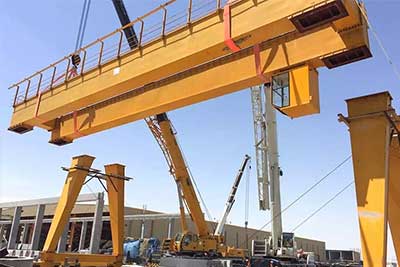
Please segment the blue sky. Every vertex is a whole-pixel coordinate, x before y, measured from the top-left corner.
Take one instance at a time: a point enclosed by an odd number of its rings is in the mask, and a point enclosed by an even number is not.
[[[130,206],[141,207],[144,203],[149,209],[177,213],[177,199],[173,180],[169,175],[163,156],[145,124],[141,121],[126,125],[79,140],[69,146],[59,147],[48,144],[49,132],[38,129],[22,136],[7,131],[12,111],[11,105],[12,93],[6,89],[9,85],[71,52],[74,48],[82,2],[77,0],[67,1],[11,1],[1,0],[0,8],[0,201],[4,201],[55,196],[60,193],[65,174],[59,167],[69,165],[71,157],[80,154],[89,154],[97,157],[94,166],[101,169],[104,164],[118,162],[127,165],[127,175],[135,177],[126,187],[126,203]],[[284,175],[281,180],[283,208],[290,202],[350,154],[350,143],[346,126],[337,122],[337,113],[346,113],[345,99],[388,89],[394,98],[394,107],[400,107],[399,82],[371,34],[371,42],[374,58],[332,70],[320,69],[320,88],[321,114],[295,120],[278,115],[278,125],[280,160]],[[245,153],[254,156],[252,115],[249,89],[168,113],[178,132],[179,139],[191,169],[213,217],[219,217],[234,178]],[[326,241],[328,248],[360,248],[354,189],[353,187],[298,230],[297,235]],[[347,163],[319,187],[283,215],[285,231],[290,231],[304,218],[354,178],[351,163]],[[400,24],[400,1],[366,1],[369,18],[395,62],[400,65],[400,39],[397,35]],[[84,43],[90,42],[120,26],[110,0],[93,0],[90,12]],[[258,228],[269,220],[269,214],[258,210],[254,160],[251,174],[250,211],[250,227]],[[143,1],[125,0],[131,18],[136,18],[164,1]],[[244,225],[244,183],[238,194],[238,198],[229,220],[236,225]],[[90,186],[93,191],[102,190],[99,185],[91,182]],[[175,5],[177,9],[183,9],[182,1]],[[388,258],[394,257],[392,247]],[[90,192],[89,188],[84,188],[84,192]]]

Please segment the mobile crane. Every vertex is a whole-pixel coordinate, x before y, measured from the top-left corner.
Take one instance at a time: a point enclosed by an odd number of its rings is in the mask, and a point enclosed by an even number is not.
[[[272,235],[267,240],[252,240],[252,252],[254,257],[260,257],[277,258],[283,261],[295,259],[297,250],[294,233],[284,232],[282,230],[281,202],[280,189],[280,177],[282,173],[279,163],[276,114],[275,107],[275,102],[284,102],[285,94],[279,94],[282,88],[288,85],[288,81],[281,74],[275,77],[272,77],[271,81],[261,86],[251,87],[252,107],[253,111],[255,140],[257,169],[260,210],[271,210]]]
[[[194,223],[196,230],[196,234],[187,230],[177,234],[174,240],[170,239],[164,240],[162,248],[172,254],[196,256],[221,257],[244,258],[244,250],[229,247],[224,244],[222,236],[210,233],[194,188],[192,180],[180,148],[175,136],[176,134],[170,121],[166,113],[162,113],[155,116],[146,121],[160,145],[170,167],[170,171],[174,178],[182,194],[182,199],[186,206]]]

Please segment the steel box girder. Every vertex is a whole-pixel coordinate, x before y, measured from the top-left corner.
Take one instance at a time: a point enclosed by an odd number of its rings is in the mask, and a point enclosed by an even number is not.
[[[60,118],[52,131],[51,141],[62,139],[69,142],[84,135],[88,135],[150,116],[179,108],[220,96],[260,84],[262,80],[256,75],[253,50],[249,48],[237,53],[182,73],[160,82],[149,86],[134,90],[127,94],[84,109],[78,112],[76,116],[69,115]],[[264,73],[270,74],[302,64],[308,63],[314,67],[320,67],[324,65],[321,58],[332,53],[368,44],[368,38],[365,24],[339,34],[331,27],[327,27],[309,34],[294,33],[261,45],[260,55]],[[324,40],[324,46],[320,45],[321,40]]]
[[[59,117],[110,98],[133,89],[180,72],[230,53],[224,42],[224,25],[221,12],[217,12],[171,33],[160,39],[146,45],[142,48],[123,55],[117,60],[113,60],[81,76],[62,84],[43,94],[39,104],[37,97],[15,107],[11,122],[11,128],[22,125],[28,130],[35,126],[49,130],[54,127],[54,120]],[[241,47],[248,47],[256,44],[296,30],[293,24],[290,20],[291,16],[308,11],[316,6],[333,1],[298,0],[276,0],[260,1],[242,0],[232,5],[231,10],[231,36],[238,42]],[[351,0],[344,1],[349,16],[336,21],[331,24],[336,31],[344,30],[360,23],[361,16],[356,1]],[[310,45],[319,47],[321,40]],[[329,53],[337,52],[337,49],[325,51]]]

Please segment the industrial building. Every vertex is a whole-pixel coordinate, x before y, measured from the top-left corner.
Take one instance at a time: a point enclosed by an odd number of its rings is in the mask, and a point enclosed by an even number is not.
[[[33,256],[42,249],[56,208],[57,198],[47,198],[6,203],[0,203],[1,212],[0,233],[4,235],[9,242],[8,248],[15,253],[27,253]],[[104,204],[103,193],[80,195],[79,201],[84,203],[76,204],[71,214],[69,225],[59,242],[58,252],[88,250],[92,253],[97,252],[108,245],[111,237],[108,206]],[[131,207],[125,207],[125,237],[138,238],[144,238],[155,237],[161,240],[172,237],[181,231],[181,227],[178,214],[171,214]],[[246,229],[242,226],[226,224],[224,234],[227,245],[251,250],[251,239],[260,240],[269,238],[270,232],[257,230],[252,228]],[[307,251],[314,252],[318,260],[325,261],[325,242],[306,238],[296,237],[297,248]],[[35,224],[41,224],[37,219],[38,213],[42,220],[39,238],[35,237]],[[209,229],[215,229],[217,222],[208,222]],[[188,226],[190,231],[194,231],[194,224],[189,220]],[[103,213],[95,213],[98,209],[103,209]],[[101,225],[93,226],[101,220]],[[86,202],[95,200],[96,204]],[[246,236],[248,236],[248,242],[246,246]]]

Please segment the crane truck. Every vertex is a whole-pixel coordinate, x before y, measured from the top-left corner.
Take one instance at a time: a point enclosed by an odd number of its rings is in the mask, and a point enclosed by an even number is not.
[[[243,250],[227,246],[223,243],[223,236],[210,233],[210,232],[194,188],[192,180],[177,140],[171,123],[166,113],[157,115],[149,120],[150,128],[156,138],[168,160],[170,165],[170,171],[179,187],[182,194],[182,199],[185,204],[194,223],[196,231],[192,232],[186,230],[181,233],[178,233],[174,239],[165,239],[162,246],[163,250],[175,255],[203,256],[212,257],[244,258],[245,254]]]
[[[299,256],[295,238],[295,234],[290,232],[283,232],[282,227],[282,217],[280,187],[280,178],[283,174],[279,164],[277,132],[276,109],[281,109],[275,103],[284,103],[287,96],[284,92],[288,92],[289,82],[289,77],[285,73],[272,77],[271,81],[263,85],[251,88],[252,103],[254,122],[254,127],[256,150],[256,157],[259,195],[260,210],[265,210],[270,209],[271,215],[272,234],[268,239],[262,240],[252,240],[252,263],[256,267],[260,264],[270,263],[271,266],[285,266],[285,264],[294,264],[299,263],[305,256],[310,264],[300,266],[313,266],[311,262],[313,257],[312,253],[304,252]]]

